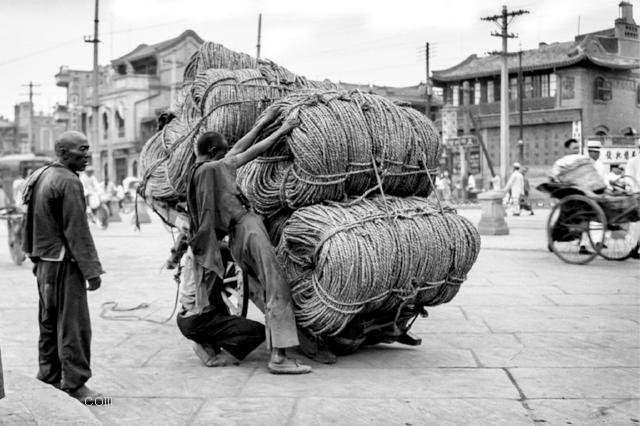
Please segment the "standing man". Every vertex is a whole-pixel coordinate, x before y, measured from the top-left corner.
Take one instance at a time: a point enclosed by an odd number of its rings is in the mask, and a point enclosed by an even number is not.
[[[100,287],[103,270],[88,226],[83,188],[77,173],[85,169],[89,158],[89,146],[86,138],[81,132],[69,131],[62,134],[55,144],[57,161],[35,171],[27,181],[24,196],[27,209],[23,250],[34,262],[39,294],[39,366],[38,379],[63,390],[82,402],[91,403],[100,395],[90,390],[84,383],[91,377],[90,358],[91,327],[87,297],[87,290],[92,291]]]
[[[602,147],[602,143],[599,141],[593,141],[589,140],[587,144],[588,154],[590,158],[594,161],[594,166],[596,170],[608,188],[610,185],[607,180],[607,176],[609,171],[607,165],[601,160],[600,151]]]
[[[513,166],[514,170],[507,183],[505,186],[504,191],[510,191],[511,202],[513,205],[513,216],[520,216],[520,198],[524,193],[524,177],[520,170],[521,164],[517,162]]]
[[[299,345],[289,286],[285,280],[275,252],[261,218],[248,209],[248,203],[236,185],[236,170],[261,154],[274,144],[278,139],[297,125],[297,120],[288,120],[275,132],[265,139],[254,144],[261,130],[275,119],[278,110],[270,109],[253,128],[230,149],[224,137],[217,132],[206,132],[198,138],[196,149],[196,161],[189,173],[187,195],[191,237],[189,243],[194,256],[195,278],[197,288],[195,310],[201,313],[208,304],[208,298],[216,276],[224,277],[224,266],[219,242],[225,235],[229,235],[229,248],[233,257],[242,269],[254,275],[265,290],[265,311],[267,344],[271,352],[268,368],[272,374],[301,374],[310,372],[312,368],[286,356],[286,348]]]

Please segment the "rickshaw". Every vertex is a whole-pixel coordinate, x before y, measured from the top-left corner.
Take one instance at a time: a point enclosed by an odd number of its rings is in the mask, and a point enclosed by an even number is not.
[[[632,192],[629,188],[616,187],[611,191],[599,193],[591,192],[574,185],[556,182],[549,182],[538,185],[537,190],[548,193],[558,201],[551,211],[546,225],[548,249],[565,262],[571,264],[586,264],[599,255],[608,260],[622,261],[628,258],[637,242],[630,231],[633,222],[640,221],[640,192]],[[624,175],[623,180],[632,181],[633,177]],[[640,226],[637,222],[635,226]]]
[[[13,262],[17,265],[21,265],[25,259],[25,255],[22,251],[22,227],[24,212],[22,208],[18,206],[16,200],[21,196],[18,194],[13,194],[13,182],[17,179],[26,177],[29,171],[33,171],[52,161],[51,158],[44,156],[39,156],[32,154],[15,154],[1,157],[0,158],[0,179],[3,188],[12,205],[0,210],[0,219],[7,220],[9,249]]]

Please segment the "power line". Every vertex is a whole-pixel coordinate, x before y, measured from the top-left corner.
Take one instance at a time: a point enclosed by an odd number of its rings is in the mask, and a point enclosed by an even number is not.
[[[45,48],[40,49],[0,62],[0,66],[8,65],[42,54],[47,53],[54,49],[58,49],[62,47],[76,43],[80,43],[82,37],[78,36],[73,38]],[[101,37],[108,35],[120,34],[141,31],[149,29],[172,25],[186,21],[184,20],[179,20],[169,22],[131,29],[125,30],[113,31],[100,34]]]

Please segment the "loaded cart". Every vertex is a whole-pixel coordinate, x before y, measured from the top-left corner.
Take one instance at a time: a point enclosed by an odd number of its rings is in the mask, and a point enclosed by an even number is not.
[[[288,119],[295,119],[299,125],[281,137],[262,155],[237,170],[236,183],[251,209],[261,216],[289,287],[297,326],[310,340],[327,344],[336,355],[352,352],[366,344],[396,341],[417,346],[421,341],[407,333],[418,315],[426,315],[425,308],[449,302],[455,296],[477,258],[481,240],[473,224],[450,208],[434,204],[428,197],[432,194],[443,146],[432,122],[422,113],[378,95],[342,89],[329,81],[310,81],[271,62],[260,61],[207,42],[194,55],[186,69],[179,103],[175,107],[175,117],[145,144],[139,159],[144,174],[137,192],[169,226],[175,226],[174,216],[187,214],[184,208],[188,171],[194,162],[193,145],[204,131],[217,131],[232,145],[250,130],[263,114],[275,113],[275,121],[260,131],[259,139],[268,138]],[[246,316],[249,300],[264,312],[265,289],[252,271],[242,271],[231,260],[227,266],[223,293],[233,314]]]

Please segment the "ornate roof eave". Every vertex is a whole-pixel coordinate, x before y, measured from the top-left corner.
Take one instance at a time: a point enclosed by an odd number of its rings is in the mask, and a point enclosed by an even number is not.
[[[204,41],[195,31],[188,29],[176,37],[168,40],[151,45],[144,44],[140,44],[130,52],[122,56],[111,61],[112,66],[116,66],[123,63],[137,60],[148,56],[152,56],[163,50],[169,49],[190,36],[192,37],[200,44],[204,43]]]
[[[601,67],[623,70],[640,69],[640,61],[635,61],[631,59],[621,62],[613,61],[586,54],[581,54],[562,61],[558,61],[551,63],[536,65],[523,66],[522,69],[525,72],[538,71],[547,69],[552,70],[569,67],[584,62],[589,62]],[[500,75],[500,70],[495,70],[491,69],[483,72],[471,73],[449,76],[438,76],[435,72],[431,79],[435,83],[445,83],[475,79]],[[517,73],[517,67],[508,69],[510,74]]]

